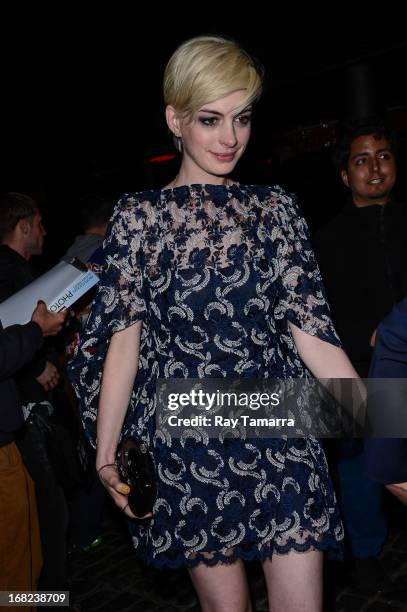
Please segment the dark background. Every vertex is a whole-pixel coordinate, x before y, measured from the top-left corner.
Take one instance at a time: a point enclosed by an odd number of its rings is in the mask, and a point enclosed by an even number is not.
[[[127,12],[119,5],[113,13],[95,6],[87,17],[79,7],[59,7],[60,13],[29,14],[21,7],[21,14],[2,17],[2,133],[3,153],[1,189],[25,191],[37,197],[43,210],[48,231],[44,261],[47,265],[63,254],[77,230],[75,222],[78,196],[91,191],[117,197],[123,192],[162,186],[175,176],[178,160],[150,164],[151,157],[175,153],[165,124],[161,85],[165,63],[178,44],[190,37],[207,32],[234,37],[264,64],[267,76],[264,95],[255,112],[251,145],[235,174],[243,183],[277,183],[300,196],[305,214],[312,227],[317,227],[337,211],[344,193],[329,156],[340,122],[350,116],[377,111],[385,115],[400,137],[398,195],[407,198],[406,162],[407,136],[407,34],[402,9],[373,14],[374,6],[364,6],[369,15],[357,20],[352,6],[330,4],[301,16],[294,5],[287,5],[287,16],[277,19],[267,3],[231,4],[174,3],[163,5],[132,5]]]

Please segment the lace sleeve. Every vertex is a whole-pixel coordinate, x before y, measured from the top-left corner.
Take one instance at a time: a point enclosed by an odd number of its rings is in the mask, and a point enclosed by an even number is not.
[[[305,332],[337,346],[342,346],[333,325],[320,272],[311,246],[307,224],[296,201],[286,195],[279,209],[280,223],[282,230],[277,253],[279,263],[281,290],[280,305],[287,319]]]
[[[143,277],[140,261],[140,257],[144,219],[133,199],[122,199],[117,206],[111,221],[104,244],[104,269],[101,275],[97,293],[86,324],[73,358],[69,364],[68,373],[79,401],[79,409],[86,432],[93,446],[96,442],[96,421],[98,400],[103,366],[110,339],[113,334],[128,327],[144,317],[146,313],[146,303],[143,290]]]
[[[119,202],[112,219],[104,244],[104,270],[101,277],[97,295],[87,325],[88,332],[99,319],[103,320],[103,325],[108,328],[110,335],[127,327],[145,316],[146,305],[143,293],[143,276],[140,263],[141,244],[144,221],[143,216],[138,214],[133,199]]]

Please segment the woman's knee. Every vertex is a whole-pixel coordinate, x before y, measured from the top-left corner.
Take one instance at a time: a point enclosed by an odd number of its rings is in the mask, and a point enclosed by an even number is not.
[[[313,550],[299,553],[294,551],[286,554],[277,554],[263,562],[263,570],[266,582],[270,609],[274,610],[285,610],[285,612],[297,612],[301,611],[312,612],[320,612],[322,608],[322,574],[323,554],[318,551]]]
[[[240,560],[229,565],[220,563],[214,566],[208,566],[201,564],[189,570],[192,581],[198,595],[201,607],[203,612],[246,612],[252,611],[247,580],[243,564]]]

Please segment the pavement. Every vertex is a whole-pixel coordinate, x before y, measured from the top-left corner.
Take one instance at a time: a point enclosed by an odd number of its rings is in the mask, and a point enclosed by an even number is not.
[[[199,612],[199,606],[187,572],[183,570],[156,570],[145,566],[136,559],[122,516],[112,508],[107,512],[103,527],[102,542],[97,547],[86,552],[76,551],[69,558],[70,593],[71,611],[84,612],[102,611],[111,612]],[[363,576],[356,579],[351,569],[345,563],[327,562],[324,584],[325,598],[324,612],[407,612],[407,519],[407,510],[400,506],[400,517],[392,524],[388,540],[380,557],[380,566],[386,575],[384,579],[371,569],[367,568]],[[254,608],[254,612],[268,612],[266,591],[260,565],[256,562],[246,564]]]

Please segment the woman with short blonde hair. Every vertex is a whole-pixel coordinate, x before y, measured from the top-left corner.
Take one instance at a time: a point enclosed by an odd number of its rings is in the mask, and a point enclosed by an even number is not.
[[[276,186],[239,185],[229,177],[249,142],[253,107],[261,92],[263,74],[257,63],[233,41],[215,36],[202,36],[184,42],[169,60],[164,79],[167,127],[183,146],[179,173],[166,187],[123,196],[117,206],[105,244],[106,269],[71,372],[81,401],[85,427],[93,444],[97,443],[97,466],[102,482],[127,517],[138,556],[158,568],[188,567],[204,612],[248,612],[251,607],[243,560],[261,560],[268,589],[270,610],[319,612],[322,608],[322,551],[340,554],[343,531],[323,451],[316,438],[294,439],[212,435],[201,426],[180,437],[164,435],[155,422],[157,405],[156,384],[159,379],[252,379],[318,377],[356,377],[333,328],[305,222],[293,196]],[[147,522],[136,522],[128,504],[127,490],[114,465],[116,448],[121,435],[136,434],[149,446],[156,466],[157,498]]]

